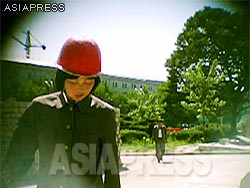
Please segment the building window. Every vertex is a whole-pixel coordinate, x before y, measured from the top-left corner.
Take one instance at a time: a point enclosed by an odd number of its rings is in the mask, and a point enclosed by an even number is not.
[[[122,83],[122,88],[126,88],[125,89],[127,88],[127,83]]]
[[[113,88],[117,88],[117,84],[118,86],[117,82],[113,82],[112,84]]]

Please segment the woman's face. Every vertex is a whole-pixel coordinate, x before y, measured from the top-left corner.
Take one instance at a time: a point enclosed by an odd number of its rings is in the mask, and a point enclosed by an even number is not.
[[[87,96],[89,95],[95,83],[95,77],[92,76],[92,77],[81,76],[75,79],[66,79],[64,84],[64,88],[66,92],[66,94],[70,101],[71,100],[77,102],[81,101],[82,100]]]

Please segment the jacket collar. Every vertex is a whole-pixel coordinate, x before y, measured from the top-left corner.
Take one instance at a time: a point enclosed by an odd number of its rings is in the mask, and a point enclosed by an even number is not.
[[[80,112],[84,112],[84,110],[86,110],[88,108],[92,107],[94,105],[94,101],[92,99],[92,95],[90,95],[86,96],[83,100],[76,103],[71,103],[68,99],[66,95],[65,91],[62,91],[59,96],[60,101],[57,105],[58,110],[60,108],[66,107],[65,106],[69,105],[73,107],[77,107],[80,111]]]

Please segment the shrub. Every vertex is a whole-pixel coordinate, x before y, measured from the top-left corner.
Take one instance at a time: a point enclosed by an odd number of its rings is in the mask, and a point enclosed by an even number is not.
[[[184,130],[170,133],[170,136],[172,140],[186,140],[191,143],[198,142],[202,141],[203,139],[203,132],[199,130],[195,129],[190,129],[188,130]]]
[[[148,127],[143,125],[129,125],[121,127],[125,130],[134,130],[138,131],[147,132],[148,131]]]
[[[226,124],[221,125],[217,123],[211,123],[209,124],[203,126],[205,127],[199,126],[198,129],[204,132],[204,141],[207,142],[216,142],[221,138],[227,138],[232,136],[231,126]]]
[[[239,131],[245,136],[249,137],[250,139],[250,118],[248,119],[247,119],[240,121],[240,122],[237,126],[238,131]]]
[[[227,124],[220,125],[220,124],[215,123],[211,123],[209,124],[200,126],[196,128],[185,130],[173,132],[170,132],[169,135],[172,141],[173,140],[185,140],[191,143],[198,142],[216,142],[221,138],[228,138],[232,136],[233,134],[231,130],[231,126]]]
[[[222,132],[222,136],[226,138],[228,138],[232,137],[234,133],[231,128],[231,125],[227,124],[226,124],[219,125],[220,128]]]
[[[148,137],[148,134],[146,132],[142,131],[134,130],[124,129],[120,131],[121,135],[122,142],[125,143],[131,143],[137,140],[143,140],[143,137]]]
[[[189,136],[188,141],[192,143],[197,142],[202,142],[204,140],[204,136],[203,132],[195,129],[191,129],[189,133],[190,133]]]
[[[204,130],[204,134],[205,142],[216,142],[221,138],[223,137],[223,134],[220,128],[219,129],[219,124],[215,124],[211,123],[213,124],[209,124],[205,126]]]

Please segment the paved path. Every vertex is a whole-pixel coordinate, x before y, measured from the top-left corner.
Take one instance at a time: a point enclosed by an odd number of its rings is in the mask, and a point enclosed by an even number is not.
[[[158,163],[154,155],[149,155],[145,156],[141,155],[122,155],[121,158],[122,162],[127,169],[121,172],[121,180],[122,188],[239,188],[241,179],[250,171],[250,154],[230,154],[222,155],[216,154],[214,155],[165,155],[161,164]]]

